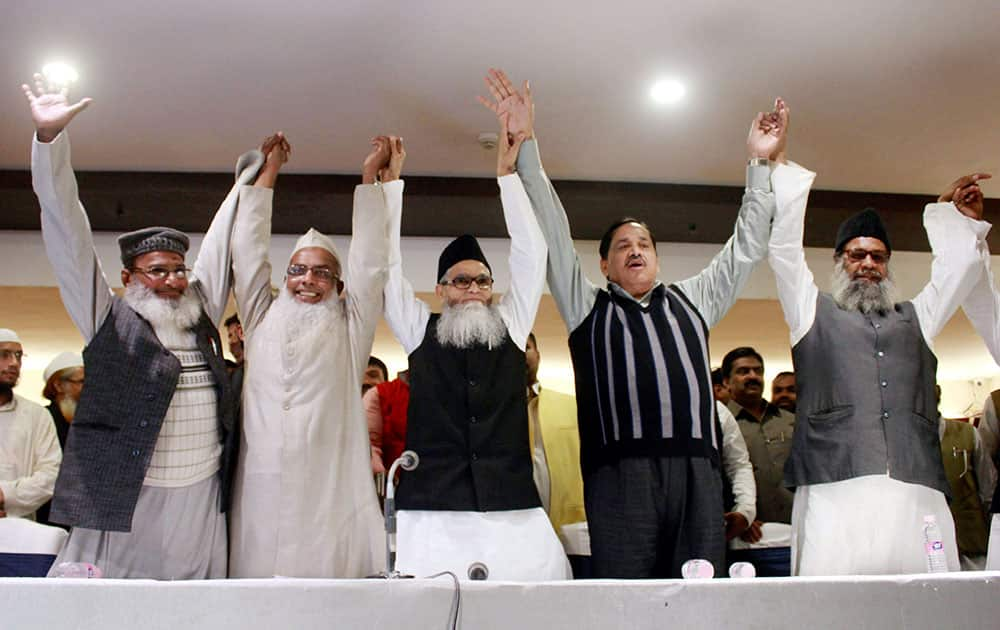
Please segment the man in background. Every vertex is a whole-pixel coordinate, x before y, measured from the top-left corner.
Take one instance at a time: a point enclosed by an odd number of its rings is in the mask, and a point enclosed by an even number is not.
[[[14,393],[13,389],[19,380],[24,353],[18,335],[10,329],[0,329],[0,518],[19,517],[34,520],[36,510],[52,497],[62,455],[53,423],[45,408]]]

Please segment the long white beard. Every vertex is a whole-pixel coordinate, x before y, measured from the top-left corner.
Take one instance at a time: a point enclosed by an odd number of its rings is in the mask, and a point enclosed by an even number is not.
[[[270,331],[280,333],[283,339],[294,339],[308,347],[321,342],[323,337],[331,334],[333,325],[337,318],[338,297],[333,293],[328,294],[324,300],[315,304],[302,303],[296,300],[284,285],[268,311],[268,327]]]
[[[498,347],[503,343],[507,333],[506,326],[496,307],[478,302],[470,302],[454,306],[444,305],[436,326],[437,338],[442,345],[465,349],[477,344],[486,346],[491,349]]]
[[[897,300],[897,290],[891,274],[888,270],[885,276],[878,282],[870,282],[862,278],[853,279],[849,274],[838,259],[835,263],[831,278],[831,293],[835,301],[843,310],[858,310],[865,314],[873,312],[886,313],[892,310]]]
[[[154,291],[137,281],[132,281],[125,288],[124,301],[151,324],[161,343],[168,348],[193,348],[195,344],[195,335],[192,329],[197,324],[202,312],[201,302],[193,292],[186,291],[177,299],[160,298]]]

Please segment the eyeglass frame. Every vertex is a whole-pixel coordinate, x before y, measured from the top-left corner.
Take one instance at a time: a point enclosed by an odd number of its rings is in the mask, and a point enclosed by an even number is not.
[[[450,280],[442,278],[439,282],[440,285],[447,286],[451,286],[460,291],[468,291],[474,283],[480,291],[492,290],[494,282],[494,278],[487,274],[480,274],[474,277],[467,276],[466,274],[460,274]]]
[[[866,258],[871,257],[873,263],[880,265],[884,265],[888,263],[891,257],[891,253],[884,250],[869,250],[862,248],[855,248],[843,251],[843,255],[847,257],[850,261],[857,263],[863,262]]]
[[[316,278],[328,282],[333,283],[341,280],[340,276],[329,267],[325,265],[312,266],[300,264],[289,264],[286,270],[286,276],[291,277],[301,277],[310,273]],[[293,268],[301,268],[302,270],[298,273],[293,272]],[[330,277],[324,277],[327,272]]]
[[[171,276],[181,280],[187,280],[192,269],[186,266],[182,267],[170,268],[158,266],[148,268],[134,267],[130,268],[130,272],[136,273],[140,273],[151,279],[158,281],[162,281],[167,279]]]

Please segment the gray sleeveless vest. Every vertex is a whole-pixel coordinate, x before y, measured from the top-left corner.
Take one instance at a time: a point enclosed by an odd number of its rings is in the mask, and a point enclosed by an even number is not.
[[[901,303],[884,316],[840,309],[829,294],[818,295],[816,318],[810,330],[792,349],[797,391],[797,415],[792,452],[785,466],[785,485],[792,486],[834,482],[871,474],[887,474],[897,480],[923,485],[950,494],[941,459],[934,390],[937,362],[923,338],[913,305],[909,302]]]
[[[107,531],[130,531],[132,517],[162,423],[178,382],[181,367],[179,360],[159,342],[150,324],[120,298],[114,297],[107,317],[83,353],[87,379],[68,437],[53,499],[50,520],[63,524]],[[206,358],[215,379],[220,442],[224,445],[221,465],[223,510],[228,503],[238,433],[234,428],[232,392],[223,359],[221,342],[217,330],[203,313],[195,329],[197,345]]]

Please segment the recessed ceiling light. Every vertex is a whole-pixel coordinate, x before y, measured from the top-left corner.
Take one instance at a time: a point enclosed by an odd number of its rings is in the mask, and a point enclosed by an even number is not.
[[[62,62],[52,62],[44,65],[42,72],[45,77],[51,84],[59,86],[67,86],[78,80],[78,74],[76,70],[67,64]]]
[[[686,90],[683,84],[676,80],[670,79],[665,79],[655,82],[651,89],[650,94],[655,102],[666,105],[678,103],[684,97]]]

